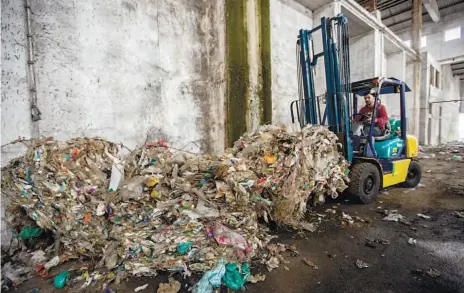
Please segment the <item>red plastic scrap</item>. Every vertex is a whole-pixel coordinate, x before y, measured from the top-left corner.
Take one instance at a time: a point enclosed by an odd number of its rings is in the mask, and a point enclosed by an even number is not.
[[[161,139],[157,141],[157,145],[161,147],[164,147],[167,151],[168,147],[167,140],[163,139]]]

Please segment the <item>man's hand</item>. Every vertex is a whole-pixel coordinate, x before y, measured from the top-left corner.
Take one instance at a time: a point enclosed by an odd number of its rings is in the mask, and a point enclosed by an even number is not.
[[[364,122],[368,124],[370,124],[372,120],[372,113],[367,113],[367,115],[366,113],[367,117],[365,117]]]

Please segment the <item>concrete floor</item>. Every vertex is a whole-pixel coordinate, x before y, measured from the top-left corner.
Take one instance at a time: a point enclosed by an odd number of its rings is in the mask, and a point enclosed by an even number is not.
[[[327,215],[317,232],[300,235],[286,231],[279,231],[277,241],[283,243],[296,244],[300,254],[295,257],[287,256],[288,263],[267,274],[264,282],[247,285],[247,292],[312,292],[367,292],[385,293],[426,292],[464,292],[464,218],[458,218],[452,213],[457,210],[464,210],[464,162],[430,159],[421,161],[423,172],[422,186],[414,189],[390,188],[379,197],[376,204],[360,205],[344,198],[337,199],[317,208],[316,212],[324,214],[325,209],[335,207],[338,213]],[[167,282],[168,274],[162,274],[154,278],[135,278],[117,286],[109,286],[117,292],[134,292],[134,288],[149,283],[147,289],[138,292],[156,292],[159,282]],[[76,292],[72,289],[54,289],[51,280],[33,279],[26,282],[14,292],[29,292],[33,288],[39,288],[41,292]],[[411,222],[411,226],[398,223],[382,221],[382,215],[377,210],[378,206],[382,209],[396,209]],[[352,226],[344,223],[340,219],[342,211],[351,215],[369,219],[370,223],[355,222]],[[377,243],[375,248],[367,247],[365,237],[390,239],[391,245],[384,245]],[[198,276],[183,281],[177,273],[174,277],[183,283],[181,292],[188,292],[188,287],[196,283]],[[433,268],[440,272],[440,276],[433,278],[416,270],[426,271]],[[309,267],[301,260],[304,256],[319,266],[318,270]],[[357,258],[369,264],[368,268],[360,269],[355,265]],[[103,292],[102,288],[89,287],[85,292]],[[428,220],[417,217],[416,213],[423,213],[432,217]],[[257,265],[252,268],[253,274],[263,269]],[[407,244],[410,237],[416,239],[416,245]],[[227,288],[222,288],[221,292],[227,292]]]

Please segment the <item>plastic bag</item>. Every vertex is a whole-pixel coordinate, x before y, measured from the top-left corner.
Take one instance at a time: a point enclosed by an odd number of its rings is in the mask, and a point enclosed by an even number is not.
[[[70,274],[68,271],[65,271],[55,276],[54,281],[54,286],[57,288],[62,288],[66,285],[67,281],[68,278]]]
[[[243,263],[240,268],[234,263],[232,263],[225,266],[226,270],[223,280],[224,285],[234,290],[238,290],[241,289],[250,278],[250,271],[248,263]]]
[[[20,238],[23,239],[37,238],[38,237],[42,234],[43,230],[43,229],[39,227],[26,226],[24,227],[23,227],[19,235]]]
[[[238,248],[247,252],[249,252],[253,249],[249,247],[245,238],[240,234],[230,229],[223,225],[219,222],[216,222],[214,226],[208,228],[208,235],[214,237],[216,241],[220,244],[230,245],[234,247]]]
[[[185,255],[188,252],[190,248],[194,243],[195,242],[188,241],[187,242],[179,243],[177,247],[177,253],[178,251],[181,255]]]
[[[221,281],[226,271],[224,261],[222,258],[210,271],[206,272],[197,284],[193,288],[192,293],[209,293],[213,292],[213,289],[221,286]]]

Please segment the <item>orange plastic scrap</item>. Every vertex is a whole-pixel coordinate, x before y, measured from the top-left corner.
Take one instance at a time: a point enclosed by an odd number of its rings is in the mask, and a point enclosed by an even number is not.
[[[276,162],[277,160],[277,156],[273,154],[266,154],[264,157],[265,162],[268,164],[272,164]]]
[[[91,219],[91,217],[90,213],[86,213],[83,220],[84,223],[89,223]]]
[[[73,148],[71,152],[71,158],[75,159],[78,155],[80,152],[80,150],[78,149]]]

